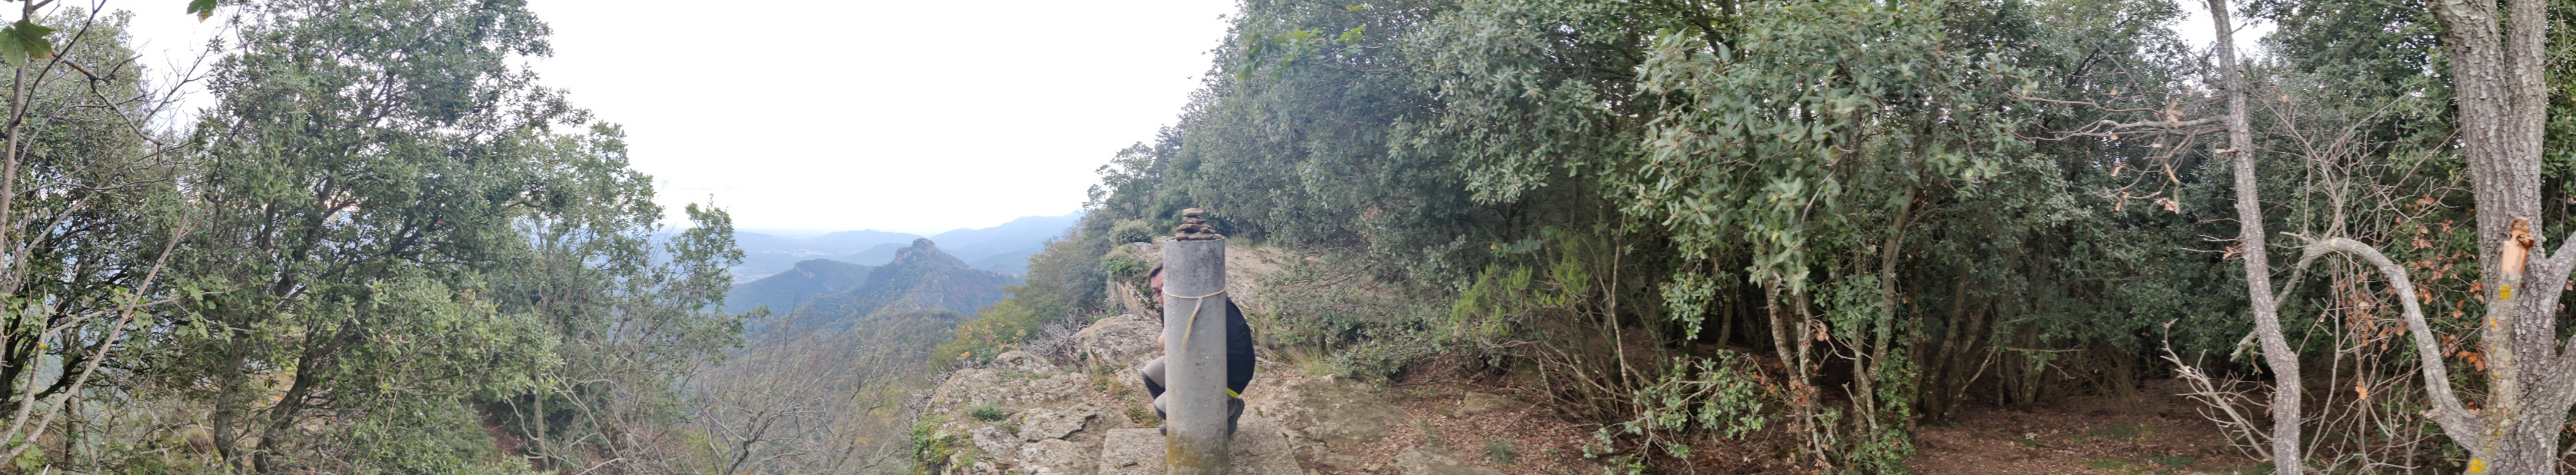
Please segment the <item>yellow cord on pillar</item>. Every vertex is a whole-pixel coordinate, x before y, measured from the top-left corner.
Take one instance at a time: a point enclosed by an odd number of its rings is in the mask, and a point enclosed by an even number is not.
[[[1214,297],[1225,293],[1225,290],[1220,290],[1204,295],[1194,297],[1174,295],[1167,291],[1163,292],[1163,296],[1181,299],[1189,299],[1193,301],[1193,307],[1190,313],[1190,319],[1185,325],[1183,337],[1179,348],[1186,349],[1189,341],[1194,334],[1195,323],[1199,320],[1200,313],[1203,309],[1203,304],[1205,299]],[[1231,388],[1227,388],[1228,397],[1240,398],[1240,394]]]

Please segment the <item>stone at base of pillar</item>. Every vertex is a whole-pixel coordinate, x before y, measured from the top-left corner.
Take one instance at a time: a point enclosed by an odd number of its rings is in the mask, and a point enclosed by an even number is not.
[[[1247,416],[1229,447],[1233,467],[1230,473],[1245,475],[1300,475],[1306,473],[1295,461],[1290,444],[1275,421]],[[1164,459],[1166,440],[1154,428],[1112,429],[1104,438],[1098,475],[1163,475],[1167,473]]]

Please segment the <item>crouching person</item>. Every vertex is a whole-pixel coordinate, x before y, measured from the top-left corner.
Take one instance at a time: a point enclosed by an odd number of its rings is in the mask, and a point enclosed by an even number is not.
[[[1245,403],[1240,397],[1252,379],[1255,368],[1252,333],[1240,309],[1228,298],[1224,311],[1228,402],[1227,437],[1231,438],[1245,409]],[[1146,389],[1153,398],[1152,407],[1158,417],[1167,418],[1165,391],[1165,356],[1149,361],[1141,371]],[[1148,284],[1158,296],[1164,287],[1163,267],[1158,265],[1148,273]],[[1170,351],[1162,335],[1158,332],[1157,341],[1166,353]]]

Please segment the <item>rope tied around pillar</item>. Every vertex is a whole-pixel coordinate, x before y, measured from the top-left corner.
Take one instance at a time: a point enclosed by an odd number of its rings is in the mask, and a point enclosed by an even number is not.
[[[1196,296],[1184,296],[1172,294],[1167,291],[1161,293],[1165,296],[1177,299],[1188,299],[1192,301],[1192,308],[1190,314],[1189,321],[1185,324],[1180,344],[1177,348],[1184,349],[1189,348],[1189,342],[1194,335],[1195,324],[1199,321],[1205,299],[1211,298],[1225,294],[1225,290],[1221,289],[1208,294]],[[1235,392],[1232,388],[1226,388],[1230,397],[1240,397],[1240,393]]]
[[[1225,474],[1231,467],[1227,443],[1234,429],[1235,407],[1240,407],[1240,395],[1229,383],[1229,361],[1232,333],[1228,331],[1234,315],[1229,307],[1219,308],[1223,321],[1209,329],[1198,329],[1209,299],[1226,299],[1225,237],[1208,224],[1203,209],[1186,209],[1181,212],[1182,223],[1173,229],[1174,235],[1163,247],[1167,286],[1157,291],[1166,304],[1163,309],[1164,334],[1174,342],[1165,346],[1165,390],[1157,399],[1167,411],[1166,472],[1175,475]],[[1197,336],[1207,336],[1221,340],[1220,348],[1192,347]],[[1179,299],[1193,301],[1185,309]]]

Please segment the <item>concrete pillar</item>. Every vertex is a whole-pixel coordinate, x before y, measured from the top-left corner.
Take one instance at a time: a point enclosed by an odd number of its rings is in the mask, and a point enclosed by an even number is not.
[[[1164,245],[1164,332],[1167,385],[1167,474],[1174,475],[1226,474],[1230,469],[1227,427],[1228,407],[1225,322],[1228,297],[1222,292],[1226,287],[1224,263],[1225,239],[1206,227],[1198,209],[1184,210],[1184,224],[1176,229],[1176,237]]]

